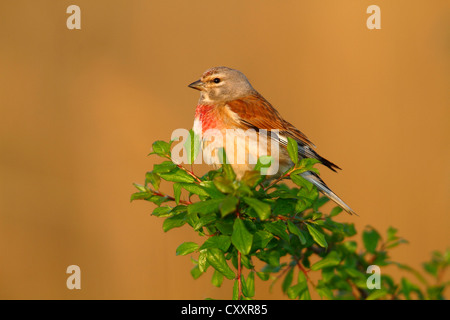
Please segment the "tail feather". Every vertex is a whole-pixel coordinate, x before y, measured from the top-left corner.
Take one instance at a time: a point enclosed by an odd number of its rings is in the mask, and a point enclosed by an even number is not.
[[[332,170],[332,171],[337,172],[337,169],[341,170],[341,168],[332,162],[326,159],[321,156],[311,148],[309,146],[305,145],[298,144],[299,148],[298,148],[300,156],[308,158],[314,158],[318,160],[325,166]]]
[[[310,171],[308,171],[301,174],[301,176],[317,187],[320,191],[337,204],[337,205],[350,214],[358,215],[350,208],[350,207],[331,190],[318,175]]]

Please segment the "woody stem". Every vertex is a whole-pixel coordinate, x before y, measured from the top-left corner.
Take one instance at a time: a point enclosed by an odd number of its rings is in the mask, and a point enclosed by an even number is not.
[[[155,195],[162,197],[165,197],[171,201],[175,201],[175,198],[169,195],[164,194],[158,191],[156,191],[152,190],[151,192]],[[190,201],[179,200],[179,203],[187,205],[189,205],[193,203]]]
[[[238,262],[237,260],[238,265],[237,272],[238,290],[238,300],[241,300],[242,294],[242,277],[241,258],[241,253],[238,249],[237,258]],[[240,214],[239,210],[236,210],[236,218],[239,219],[240,219]]]
[[[298,260],[297,261],[297,265],[298,267],[305,276],[307,280],[311,285],[314,289],[316,286],[310,278],[308,274],[308,271],[303,267],[302,263]]]
[[[199,183],[203,182],[201,180],[201,179],[196,176],[193,172],[178,164],[177,167],[183,170],[191,176]]]
[[[264,191],[268,190],[270,188],[274,185],[281,181],[283,179],[290,176],[290,175],[292,171],[292,169],[290,170],[286,173],[270,183],[265,189],[264,187]]]
[[[241,253],[242,252],[238,251],[238,273],[237,277],[238,283],[238,300],[240,300],[242,296],[242,286],[241,271],[242,273],[241,266]]]

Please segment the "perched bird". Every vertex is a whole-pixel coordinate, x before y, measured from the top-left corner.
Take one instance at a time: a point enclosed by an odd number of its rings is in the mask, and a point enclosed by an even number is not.
[[[298,144],[299,158],[314,158],[333,171],[340,169],[337,165],[322,157],[314,150],[315,146],[304,134],[287,121],[283,119],[279,112],[261,95],[252,86],[245,75],[240,71],[226,67],[214,67],[204,72],[201,79],[189,84],[189,87],[200,91],[200,98],[196,108],[193,131],[204,139],[203,149],[211,144],[213,139],[208,139],[208,131],[210,136],[221,136],[233,140],[231,144],[215,141],[214,148],[223,147],[227,155],[232,154],[231,165],[235,172],[238,179],[242,177],[247,170],[251,170],[257,162],[253,161],[263,154],[269,154],[278,162],[277,171],[272,173],[268,178],[275,178],[279,176],[293,165],[287,151],[288,136],[295,139]],[[350,214],[356,213],[334,193],[315,172],[308,171],[300,174],[307,180],[313,184],[325,195]],[[276,142],[279,152],[271,152],[272,149],[261,150],[254,147],[258,143],[258,139],[264,142]],[[274,130],[278,132],[275,137],[267,135],[268,139],[259,132]],[[246,156],[245,161],[239,160],[235,154],[236,149],[242,153],[243,149]],[[211,159],[205,158],[206,163],[216,163]],[[253,131],[254,135],[246,135],[245,131]],[[234,132],[230,136],[229,131]]]

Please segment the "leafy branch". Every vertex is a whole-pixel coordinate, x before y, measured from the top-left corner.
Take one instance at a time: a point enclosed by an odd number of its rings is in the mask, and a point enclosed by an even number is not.
[[[220,169],[211,171],[200,177],[190,170],[172,161],[171,142],[155,141],[152,153],[165,160],[153,166],[153,170],[146,173],[144,184],[134,184],[138,192],[131,194],[131,200],[142,200],[154,203],[156,207],[151,214],[164,219],[163,228],[164,232],[187,225],[205,239],[203,243],[183,242],[176,250],[176,255],[190,255],[194,265],[190,274],[196,279],[212,269],[211,283],[220,288],[225,278],[234,281],[232,299],[252,299],[255,295],[255,278],[265,281],[272,280],[272,285],[282,279],[281,290],[291,299],[311,299],[310,289],[316,291],[322,299],[444,299],[444,292],[450,283],[444,279],[450,262],[450,250],[444,253],[434,252],[431,261],[422,264],[427,276],[409,266],[389,260],[389,250],[408,242],[397,235],[397,229],[390,227],[384,238],[371,226],[362,231],[362,249],[353,238],[357,233],[353,224],[336,222],[334,218],[342,212],[341,208],[335,206],[327,215],[322,209],[328,198],[320,196],[315,186],[302,177],[301,173],[308,171],[318,172],[314,165],[318,162],[313,159],[299,159],[296,142],[289,140],[287,150],[294,165],[276,180],[268,181],[259,171],[270,166],[267,156],[260,158],[253,171],[247,171],[241,180],[237,180],[231,166],[225,162]],[[379,289],[369,288],[371,273],[366,272],[372,264],[382,268],[389,265],[394,265],[410,274],[414,281],[404,277],[398,283],[385,272],[381,272]],[[191,164],[199,147],[192,134],[190,142],[187,147]],[[160,191],[161,180],[172,184],[173,196]],[[320,279],[315,283],[309,276],[311,272],[320,274]],[[258,271],[254,263],[257,259],[266,265]],[[296,186],[290,187],[280,182],[290,180]],[[433,281],[428,281],[425,277],[433,277]],[[199,200],[192,200],[194,195]]]

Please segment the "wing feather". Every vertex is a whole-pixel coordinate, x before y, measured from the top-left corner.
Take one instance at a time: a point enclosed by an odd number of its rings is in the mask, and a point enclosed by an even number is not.
[[[247,129],[251,128],[257,130],[279,130],[278,142],[282,145],[287,146],[287,136],[296,140],[299,146],[299,153],[302,157],[318,159],[323,164],[332,170],[340,169],[338,166],[317,154],[313,149],[315,146],[307,137],[307,136],[290,123],[282,118],[279,112],[263,97],[259,93],[255,92],[254,94],[238,99],[226,103],[229,109],[238,116],[238,123],[243,129]]]
[[[282,118],[278,111],[263,97],[256,93],[255,94],[239,99],[227,102],[229,108],[240,117],[242,125],[253,128],[269,130],[278,129],[281,135],[288,136],[296,140],[300,143],[311,147],[315,147],[313,143],[308,139],[306,135]]]

